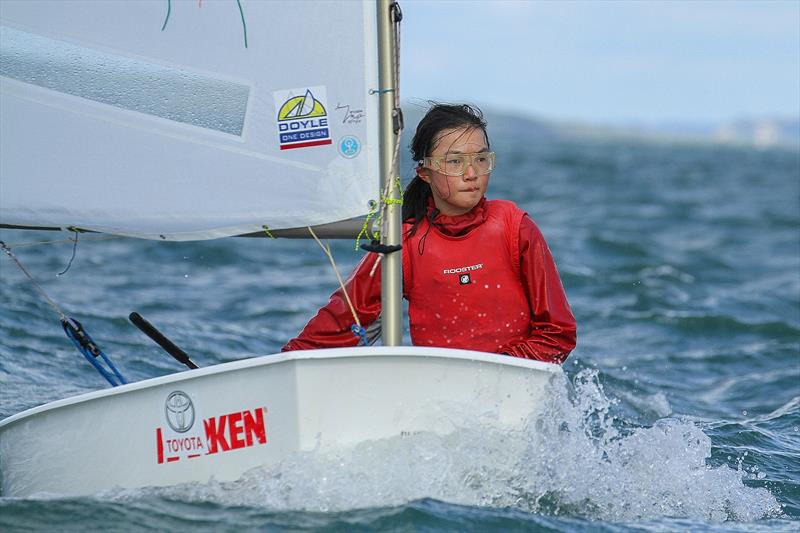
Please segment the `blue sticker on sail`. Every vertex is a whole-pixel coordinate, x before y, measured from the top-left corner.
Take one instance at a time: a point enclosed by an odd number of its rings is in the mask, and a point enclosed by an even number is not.
[[[306,130],[298,132],[284,133],[280,133],[280,140],[281,144],[288,143],[304,142],[306,141],[330,138],[329,131],[327,128],[319,128],[321,129]],[[330,142],[324,144],[330,144]]]
[[[277,125],[280,150],[332,144],[325,102],[326,92],[323,86],[290,90],[278,91],[274,93],[277,110]]]
[[[342,156],[346,158],[354,158],[360,153],[361,145],[360,141],[356,137],[352,136],[344,136],[339,142],[339,151]]]

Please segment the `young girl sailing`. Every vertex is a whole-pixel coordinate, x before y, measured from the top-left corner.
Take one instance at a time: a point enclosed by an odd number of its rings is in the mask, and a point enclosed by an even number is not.
[[[495,155],[490,149],[483,113],[472,105],[434,105],[419,123],[411,147],[417,174],[404,192],[403,217],[403,296],[408,300],[411,341],[415,345],[467,349],[559,363],[563,362],[576,344],[576,326],[554,262],[542,234],[532,220],[511,201],[485,199],[490,174],[495,167]],[[284,346],[282,351],[353,346],[360,341],[352,332],[353,315],[340,288],[298,335]],[[344,285],[362,325],[367,326],[376,320],[381,312],[380,266],[372,272],[377,256],[371,252],[362,259]]]

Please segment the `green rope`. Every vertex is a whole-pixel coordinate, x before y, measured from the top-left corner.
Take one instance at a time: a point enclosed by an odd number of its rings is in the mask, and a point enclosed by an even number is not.
[[[356,239],[355,250],[360,250],[360,239],[369,237],[369,223],[372,218],[378,211],[378,205],[376,201],[371,200],[369,204],[370,209],[366,216],[365,220],[359,233]],[[379,232],[376,231],[373,236],[374,238],[378,238]]]
[[[356,239],[355,250],[359,250],[361,238],[369,238],[369,222],[377,212],[378,216],[375,222],[375,227],[380,228],[382,221],[383,210],[379,208],[374,201],[370,203],[370,209],[362,226],[361,230]],[[403,206],[403,192],[400,177],[395,177],[395,186],[399,192],[399,198],[394,198],[381,194],[380,205],[394,205]],[[372,239],[376,240],[380,240],[380,229],[377,229],[373,232]]]
[[[276,238],[269,230],[267,225],[262,225],[262,227],[265,233],[269,238],[276,239]]]
[[[248,48],[247,33],[247,29],[244,15],[242,6],[240,0],[237,0],[237,4],[239,9],[240,15],[242,22],[245,48]]]
[[[171,0],[167,0],[168,7],[166,16],[162,26],[161,31],[164,31],[170,17],[171,11]]]

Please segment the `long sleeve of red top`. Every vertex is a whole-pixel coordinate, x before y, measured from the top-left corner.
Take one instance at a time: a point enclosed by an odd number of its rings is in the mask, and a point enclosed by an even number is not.
[[[562,363],[576,344],[576,323],[570,309],[554,262],[542,234],[533,222],[526,215],[521,222],[519,243],[521,280],[531,306],[531,334],[525,341],[501,349],[503,353],[513,356],[550,362]],[[308,323],[300,334],[285,345],[282,351],[355,346],[359,342],[352,332],[353,315],[340,288]],[[381,270],[379,265],[373,270],[377,255],[370,253],[361,260],[345,283],[345,287],[361,323],[365,327],[374,322],[381,312],[380,291]]]
[[[359,340],[350,329],[354,323],[353,315],[341,288],[332,294],[328,303],[318,311],[297,337],[291,340],[283,347],[281,351],[357,346]],[[362,326],[367,327],[377,319],[381,310],[381,269],[379,264],[372,274],[374,262],[378,259],[378,255],[369,252],[361,260],[345,283],[345,287]]]
[[[550,362],[562,363],[576,345],[576,322],[570,308],[554,261],[543,236],[538,228],[529,217],[525,216],[522,220],[519,233],[520,275],[531,309],[531,332],[528,338],[521,342],[504,348],[502,352],[513,356]]]

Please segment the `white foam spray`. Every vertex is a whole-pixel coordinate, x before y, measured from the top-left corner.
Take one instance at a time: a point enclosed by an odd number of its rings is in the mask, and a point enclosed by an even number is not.
[[[575,378],[572,388],[564,381],[553,383],[543,414],[531,418],[524,431],[504,432],[481,424],[479,420],[448,435],[420,434],[362,443],[354,448],[297,454],[272,467],[254,469],[235,482],[214,482],[153,489],[157,494],[192,501],[212,501],[229,505],[245,505],[280,510],[338,511],[359,508],[394,506],[427,497],[458,504],[513,508],[538,513],[610,521],[628,521],[667,517],[714,521],[749,521],[782,515],[779,504],[769,490],[744,485],[745,472],[725,466],[712,467],[706,463],[711,454],[711,439],[694,423],[666,417],[650,427],[625,427],[611,415],[612,401],[605,395],[594,370],[583,370]]]

